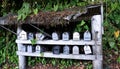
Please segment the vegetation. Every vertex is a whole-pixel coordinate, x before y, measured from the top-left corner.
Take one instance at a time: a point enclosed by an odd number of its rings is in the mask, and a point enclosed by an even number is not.
[[[28,16],[31,14],[37,14],[39,10],[46,11],[60,11],[66,8],[70,8],[76,6],[82,6],[90,4],[94,4],[100,2],[99,0],[84,0],[81,2],[78,0],[54,0],[56,1],[52,0],[4,0],[0,1],[0,7],[1,11],[0,12],[0,16],[3,16],[9,13],[17,13],[18,15],[18,20],[23,20]],[[103,44],[103,49],[109,51],[108,53],[106,53],[104,54],[108,56],[112,54],[113,54],[112,52],[111,54],[111,50],[115,52],[113,53],[117,55],[119,55],[120,51],[120,17],[120,7],[119,9],[120,1],[118,0],[103,0],[104,3],[106,3],[104,7],[104,24],[103,22],[104,27]],[[0,32],[0,57],[3,57],[1,58],[0,59],[0,67],[4,67],[6,69],[11,68],[13,67],[17,69],[18,63],[18,58],[16,54],[17,47],[15,43],[16,36],[9,32],[5,31],[3,30],[5,29],[1,29]],[[62,68],[63,66],[63,68],[67,66],[79,64],[77,61],[73,60],[61,60],[61,59],[56,61],[56,59],[52,59],[38,58],[33,58],[36,60],[29,61],[28,64],[30,65],[34,65],[35,62],[41,62],[43,64],[47,64],[48,59],[50,64],[51,63],[55,66],[59,61]],[[82,21],[75,30],[80,31],[82,30],[78,28],[79,27],[85,27],[85,29],[89,29],[88,28],[86,25],[83,26],[82,24],[84,24],[86,24]],[[88,69],[91,69],[92,66],[83,62],[83,64],[86,64]],[[120,63],[120,56],[118,56],[116,61],[119,63]],[[34,59],[29,57],[28,61],[29,60]],[[111,61],[113,60],[109,60],[107,61]],[[34,45],[34,40],[33,43]]]

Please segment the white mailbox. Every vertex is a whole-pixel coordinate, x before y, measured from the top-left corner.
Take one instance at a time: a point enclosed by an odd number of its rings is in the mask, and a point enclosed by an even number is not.
[[[77,46],[73,46],[73,48],[72,53],[75,54],[79,54],[79,47]]]
[[[80,34],[78,32],[74,32],[73,35],[73,40],[80,40]]]
[[[62,40],[69,40],[69,33],[68,32],[64,32],[62,35]]]
[[[28,39],[29,40],[33,40],[34,38],[34,34],[32,33],[28,33],[28,37],[27,35]]]
[[[40,53],[41,51],[41,46],[39,45],[37,45],[35,49],[36,53]]]
[[[19,46],[21,47],[20,50],[20,51],[25,52],[26,52],[26,46],[25,45],[21,45],[23,46]]]
[[[45,35],[41,33],[36,33],[36,39],[39,40],[43,40],[45,37]]]
[[[89,31],[87,30],[88,31],[84,32],[84,40],[87,40],[85,41],[90,40],[91,40],[91,35]]]
[[[27,40],[27,34],[23,29],[19,34],[19,39],[22,40]]]
[[[32,45],[28,45],[27,48],[27,52],[32,53],[33,51]]]
[[[63,54],[70,54],[70,47],[66,45],[66,46],[63,47]]]
[[[59,40],[59,34],[58,36],[57,32],[53,32],[52,35],[52,39],[55,40]]]
[[[85,54],[92,54],[92,52],[90,46],[86,45],[85,44],[84,49]]]

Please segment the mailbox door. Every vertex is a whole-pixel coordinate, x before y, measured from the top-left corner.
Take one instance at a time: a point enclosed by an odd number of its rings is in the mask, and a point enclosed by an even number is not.
[[[28,37],[27,35],[28,39],[29,40],[35,39],[34,38],[34,34],[32,33],[28,33]]]
[[[89,31],[85,31],[87,32],[84,32],[84,40],[91,40],[91,35]]]
[[[27,48],[27,52],[32,53],[32,45],[28,45]]]
[[[53,32],[52,35],[52,39],[55,40],[59,40],[59,37],[57,33],[55,32]]]
[[[73,46],[73,54],[79,54],[79,47],[77,46]]]
[[[68,46],[64,46],[63,49],[63,54],[70,54],[70,47]]]
[[[53,54],[60,54],[60,46],[54,46],[53,49]]]
[[[38,45],[36,46],[36,50],[34,50],[38,53],[42,52],[41,51],[41,47],[42,46]]]
[[[73,40],[80,40],[80,34],[78,32],[74,32],[73,35]]]
[[[62,40],[69,40],[69,33],[68,32],[64,32],[62,35]]]

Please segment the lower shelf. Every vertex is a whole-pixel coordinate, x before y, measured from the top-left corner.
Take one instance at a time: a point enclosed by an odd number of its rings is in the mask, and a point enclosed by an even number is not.
[[[86,60],[95,60],[96,58],[96,56],[95,55],[91,55],[79,54],[80,55],[70,54],[68,55],[64,54],[60,53],[62,54],[54,54],[51,52],[37,53],[33,52],[35,53],[22,52],[18,51],[17,52],[16,51],[17,55],[28,56],[41,57],[54,58],[60,58],[69,59],[73,59]]]

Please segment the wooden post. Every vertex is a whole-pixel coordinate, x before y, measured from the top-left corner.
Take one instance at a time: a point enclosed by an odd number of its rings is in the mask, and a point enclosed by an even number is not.
[[[19,60],[19,69],[26,69],[25,65],[26,67],[26,61],[25,56],[19,55],[18,54]],[[17,39],[19,39],[19,33],[20,33],[22,29],[21,30],[21,25],[17,25]],[[24,48],[22,44],[21,43],[17,43],[18,49],[18,51],[22,51],[23,47]]]
[[[95,42],[95,46],[93,46],[93,54],[96,55],[96,59],[94,60],[93,61],[93,69],[102,69],[103,65],[102,64],[102,19],[101,15],[94,15],[92,18],[92,25],[91,23],[92,27],[92,36],[96,43]],[[97,34],[96,35],[96,33],[97,33]],[[99,44],[98,45],[98,43],[99,43]]]

